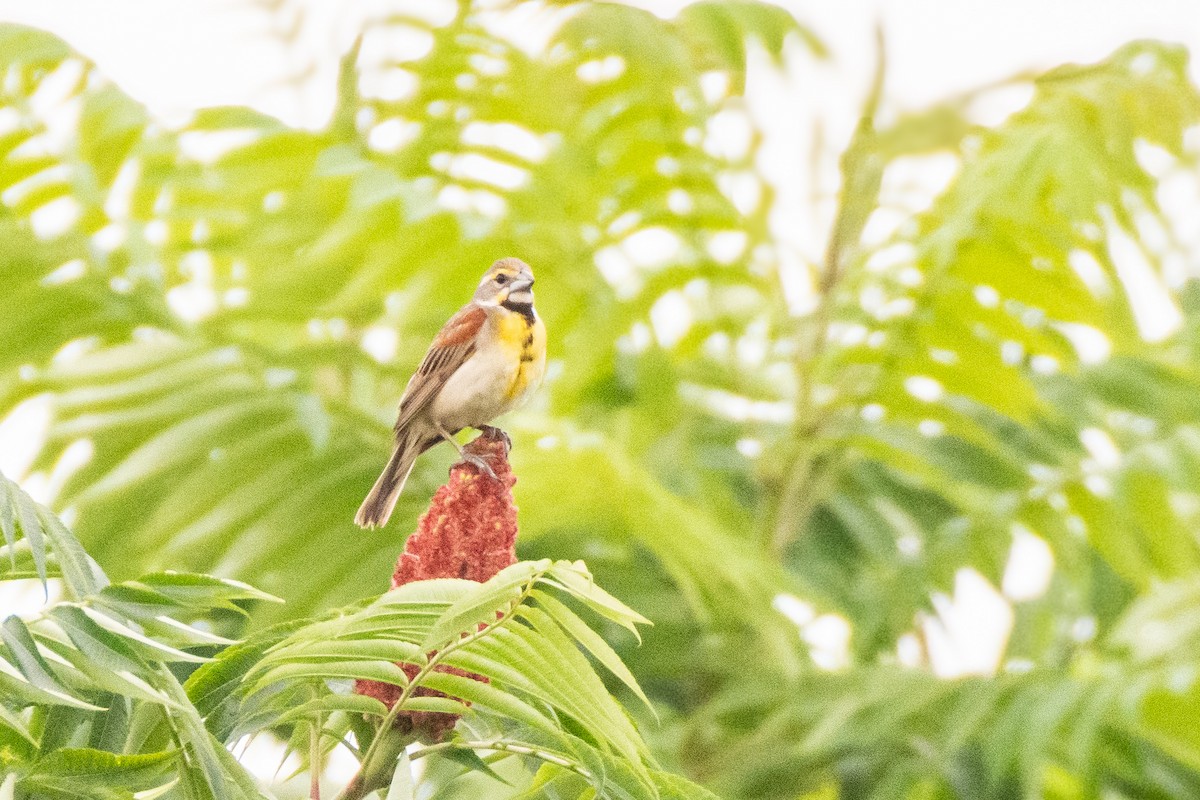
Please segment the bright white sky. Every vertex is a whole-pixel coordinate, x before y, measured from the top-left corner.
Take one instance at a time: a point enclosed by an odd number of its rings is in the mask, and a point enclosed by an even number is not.
[[[783,0],[780,4],[792,10],[831,45],[839,64],[830,76],[818,76],[814,90],[856,97],[870,70],[872,25],[882,19],[891,52],[887,94],[901,107],[913,108],[1027,68],[1045,68],[1068,61],[1095,61],[1132,38],[1156,38],[1185,43],[1194,53],[1200,45],[1200,2],[1193,0],[845,0]],[[353,38],[360,18],[380,4],[369,0],[291,0],[289,7],[306,7],[311,18],[303,33],[307,54],[319,65],[312,89],[303,96],[276,84],[296,63],[263,37],[269,18],[250,0],[0,0],[0,20],[19,22],[55,31],[97,63],[121,85],[157,113],[169,115],[205,105],[250,104],[297,124],[319,125],[330,104],[336,55]],[[681,0],[637,0],[633,3],[667,15],[685,3]]]
[[[889,51],[886,102],[892,112],[919,108],[943,98],[1029,69],[1041,70],[1066,62],[1095,62],[1133,38],[1155,38],[1179,42],[1200,54],[1200,0],[782,0],[830,45],[835,60],[829,65],[802,64],[793,72],[791,85],[769,82],[757,103],[775,117],[777,146],[769,150],[764,171],[774,176],[797,176],[789,182],[831,197],[830,174],[805,175],[813,119],[821,120],[831,148],[839,147],[851,131],[874,61],[873,29],[881,20]],[[332,107],[337,59],[358,32],[361,18],[381,4],[372,0],[293,0],[286,7],[307,9],[298,47],[284,49],[270,33],[271,17],[251,0],[0,0],[0,20],[30,24],[59,34],[165,122],[183,120],[195,107],[248,104],[298,126],[321,127]],[[999,591],[968,571],[960,575],[953,603],[942,603],[940,617],[925,628],[936,666],[945,674],[993,671],[1002,656],[1012,619],[1011,603],[1043,592],[1053,561],[1039,539],[1028,537]],[[798,248],[810,259],[820,253],[820,213],[811,224],[793,226]],[[670,16],[685,0],[634,0],[633,4]],[[802,606],[783,598],[782,610],[803,626],[814,622]],[[843,644],[848,631],[821,632],[810,630],[811,638]],[[313,73],[299,86],[284,79],[308,65]],[[39,495],[44,487],[35,480],[29,489]]]

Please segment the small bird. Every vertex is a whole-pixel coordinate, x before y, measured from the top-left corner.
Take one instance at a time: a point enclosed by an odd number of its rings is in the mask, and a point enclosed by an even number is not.
[[[545,371],[546,331],[533,306],[533,272],[527,264],[513,257],[497,260],[482,277],[471,302],[458,311],[438,333],[400,400],[398,418],[394,428],[395,444],[389,461],[355,516],[358,526],[371,529],[386,524],[417,456],[443,440],[450,442],[463,458],[494,478],[495,474],[483,459],[465,452],[452,437],[465,427],[480,428],[494,418],[522,404],[540,384]]]

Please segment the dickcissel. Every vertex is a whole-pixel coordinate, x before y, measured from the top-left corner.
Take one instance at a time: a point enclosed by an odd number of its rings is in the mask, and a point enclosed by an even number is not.
[[[485,461],[464,452],[452,436],[465,427],[480,428],[496,417],[522,404],[540,384],[546,365],[546,329],[534,310],[532,269],[518,258],[497,260],[483,276],[471,302],[458,311],[438,333],[400,400],[393,452],[387,464],[358,511],[354,522],[367,529],[386,524],[417,456],[443,440],[450,442],[464,459],[476,464],[482,471],[495,476]]]

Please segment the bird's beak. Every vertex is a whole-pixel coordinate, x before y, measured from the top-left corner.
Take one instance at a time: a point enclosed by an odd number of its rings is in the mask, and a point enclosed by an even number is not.
[[[534,282],[533,277],[516,279],[509,285],[509,289],[506,296],[506,302],[521,305],[531,305],[533,301],[532,287]]]

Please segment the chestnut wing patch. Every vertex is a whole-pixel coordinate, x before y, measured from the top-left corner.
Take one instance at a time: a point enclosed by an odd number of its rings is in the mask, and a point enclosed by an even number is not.
[[[475,338],[487,317],[486,309],[470,305],[462,309],[451,318],[435,338],[416,373],[412,377],[400,402],[396,430],[405,428],[413,417],[432,402],[453,373],[467,361],[475,350]]]

